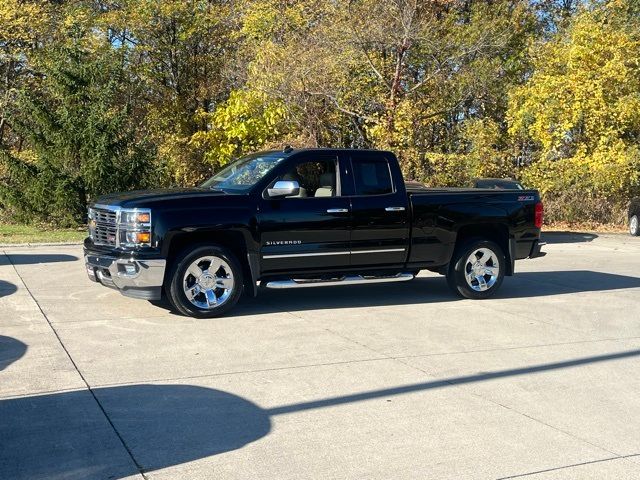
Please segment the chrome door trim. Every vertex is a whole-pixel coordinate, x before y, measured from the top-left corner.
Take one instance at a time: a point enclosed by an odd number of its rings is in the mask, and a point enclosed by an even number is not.
[[[397,207],[390,206],[385,208],[385,211],[389,212],[404,211],[405,211],[405,207],[401,206],[397,206]]]
[[[305,257],[320,256],[347,255],[354,254],[384,253],[403,252],[407,250],[404,248],[396,248],[394,249],[380,249],[368,250],[350,251],[328,252],[301,253],[293,254],[275,254],[263,255],[262,259],[287,258]]]
[[[337,252],[321,252],[309,253],[287,254],[277,254],[263,255],[263,259],[284,258],[309,257],[318,256],[341,255],[350,255],[351,252],[347,251],[341,251]]]
[[[396,248],[392,249],[385,249],[367,250],[351,251],[352,254],[359,254],[378,253],[386,253],[399,252],[403,252],[407,249],[403,248]]]

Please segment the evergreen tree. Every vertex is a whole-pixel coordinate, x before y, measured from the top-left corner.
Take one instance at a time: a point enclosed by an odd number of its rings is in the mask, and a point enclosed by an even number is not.
[[[21,220],[53,220],[65,224],[72,224],[84,220],[88,200],[104,193],[142,187],[150,183],[153,166],[153,149],[146,140],[140,125],[134,125],[130,99],[134,89],[126,76],[123,51],[105,50],[90,51],[79,45],[58,48],[41,59],[41,84],[39,89],[21,92],[10,120],[13,128],[27,142],[28,150],[19,153],[4,151],[1,158],[8,168],[0,190],[0,200]]]

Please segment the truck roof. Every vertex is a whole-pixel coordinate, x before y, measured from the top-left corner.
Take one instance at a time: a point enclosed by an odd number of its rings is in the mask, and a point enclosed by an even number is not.
[[[391,152],[386,150],[372,149],[348,148],[330,148],[326,147],[306,148],[298,148],[286,147],[282,150],[271,150],[260,152],[264,154],[284,154],[285,156],[289,156],[300,153],[305,152],[370,152],[390,154],[396,156]]]

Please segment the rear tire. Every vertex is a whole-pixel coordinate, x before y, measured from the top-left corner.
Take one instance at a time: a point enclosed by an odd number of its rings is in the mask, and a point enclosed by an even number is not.
[[[505,255],[499,245],[492,241],[481,239],[470,239],[457,247],[451,260],[447,274],[447,280],[449,287],[457,294],[468,299],[484,299],[493,295],[499,288],[504,278],[506,263]]]
[[[229,250],[215,245],[201,245],[182,253],[173,263],[168,276],[169,284],[167,291],[167,297],[176,310],[185,315],[197,318],[213,318],[223,315],[235,306],[243,293],[243,273],[239,262]]]
[[[640,219],[638,215],[632,215],[629,220],[629,231],[632,236],[640,236]]]

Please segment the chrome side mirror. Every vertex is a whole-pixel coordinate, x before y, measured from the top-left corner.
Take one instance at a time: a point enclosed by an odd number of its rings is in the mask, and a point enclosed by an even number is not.
[[[294,196],[298,195],[300,191],[300,187],[298,181],[286,181],[280,180],[275,183],[273,187],[267,190],[268,196],[271,198],[281,198],[289,196]]]

